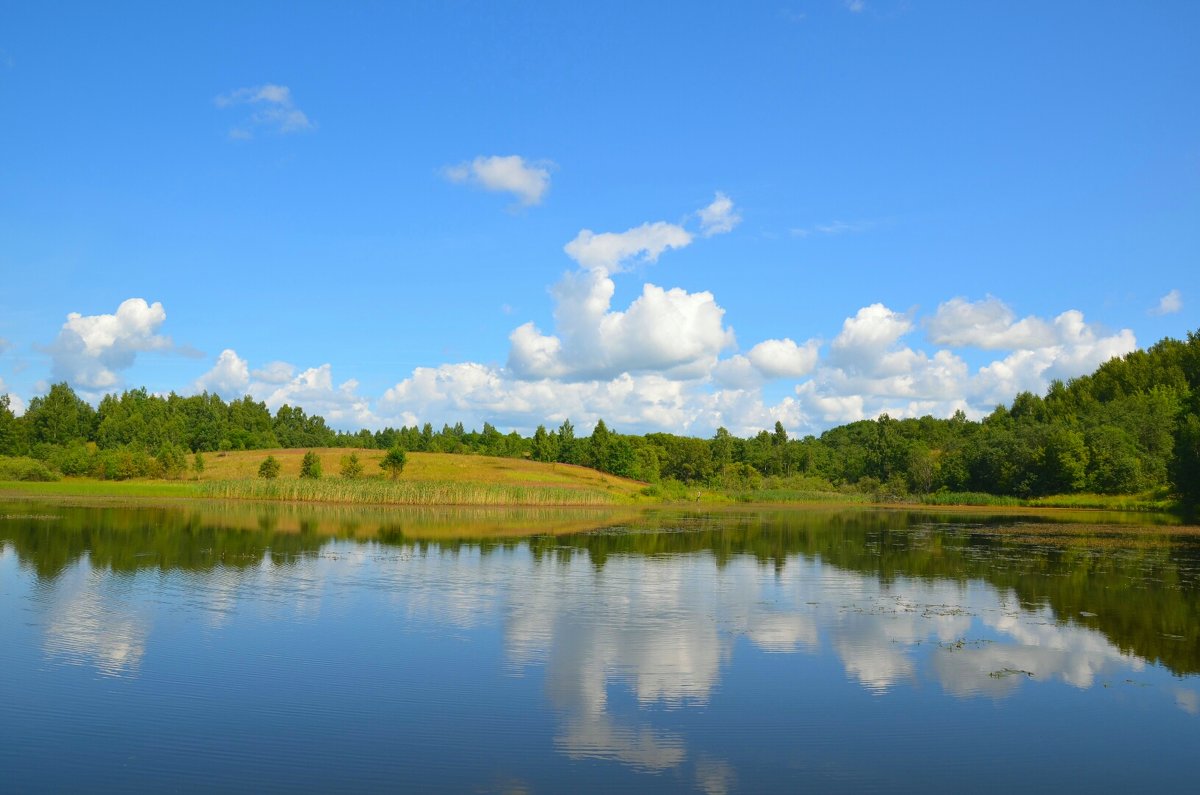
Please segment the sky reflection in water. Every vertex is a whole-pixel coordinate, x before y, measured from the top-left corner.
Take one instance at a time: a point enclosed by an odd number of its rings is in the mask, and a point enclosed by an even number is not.
[[[912,789],[953,778],[958,764],[986,765],[1017,752],[1004,734],[1023,724],[1037,737],[1040,721],[1057,714],[1069,732],[1046,739],[1058,754],[1099,750],[1083,726],[1097,719],[1118,720],[1165,739],[1135,778],[1169,789],[1186,780],[1171,773],[1170,761],[1199,746],[1200,682],[1194,672],[1174,672],[1104,634],[1101,616],[1065,615],[977,577],[922,577],[839,568],[819,555],[791,554],[770,563],[735,546],[719,556],[711,551],[589,554],[571,539],[509,542],[500,547],[316,539],[308,550],[189,568],[133,563],[128,571],[92,563],[90,552],[62,563],[51,575],[35,574],[27,537],[9,534],[0,553],[0,611],[7,710],[1,723],[18,780],[31,790],[80,782],[67,769],[48,777],[36,767],[48,743],[73,755],[81,726],[37,713],[39,699],[70,699],[72,710],[123,722],[128,732],[149,732],[163,717],[153,699],[168,691],[211,703],[225,725],[248,735],[261,753],[301,754],[304,748],[260,736],[264,715],[231,695],[270,675],[302,691],[304,704],[288,714],[325,739],[305,761],[331,767],[356,733],[346,730],[371,710],[376,743],[409,748],[422,733],[442,741],[445,766],[431,758],[425,788],[545,791],[568,777],[583,789],[612,786],[716,792],[789,788],[796,784]],[[204,777],[202,736],[213,713],[183,710],[175,730],[191,761],[164,761],[158,778],[131,779],[116,772],[90,782],[96,790],[166,783],[250,789],[256,763],[233,755],[218,761],[240,774],[218,783]],[[358,762],[380,768],[343,789],[374,789],[395,771],[365,744]],[[1035,751],[1014,770],[987,769],[990,782],[1001,789],[1012,775],[1045,773]],[[935,747],[940,769],[901,753],[906,744]],[[281,789],[320,789],[322,778],[273,778]],[[98,743],[119,754],[129,742],[118,733]],[[894,753],[880,763],[871,740],[888,742]],[[857,753],[829,751],[839,739],[860,745]],[[455,755],[476,760],[452,771]],[[1095,775],[1104,776],[1105,760],[1092,759]]]

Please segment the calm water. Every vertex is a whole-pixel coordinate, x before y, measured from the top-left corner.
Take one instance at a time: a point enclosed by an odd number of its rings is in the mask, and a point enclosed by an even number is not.
[[[7,792],[252,791],[653,792],[902,791],[1195,791],[1200,747],[1200,537],[1157,528],[1039,525],[1033,520],[880,512],[788,511],[620,516],[597,513],[418,513],[237,508],[83,508],[0,503],[0,790]]]

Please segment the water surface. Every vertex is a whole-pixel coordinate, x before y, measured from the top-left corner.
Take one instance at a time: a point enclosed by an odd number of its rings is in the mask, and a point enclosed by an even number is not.
[[[1049,519],[871,510],[684,513],[376,511],[271,507],[82,507],[26,502],[0,505],[0,763],[6,791],[447,791],[451,792],[674,791],[709,793],[820,790],[924,791],[948,787],[990,791],[1191,791],[1200,732],[1200,537],[1180,528],[1088,525]]]

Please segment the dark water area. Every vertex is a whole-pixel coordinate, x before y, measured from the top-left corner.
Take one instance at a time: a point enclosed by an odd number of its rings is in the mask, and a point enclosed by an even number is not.
[[[73,507],[58,503],[0,502],[0,792],[538,792],[1053,791],[1195,792],[1200,736],[1200,536],[1194,528],[1131,525],[1055,514],[1045,517],[870,510],[744,510],[724,512],[406,511],[239,506]]]

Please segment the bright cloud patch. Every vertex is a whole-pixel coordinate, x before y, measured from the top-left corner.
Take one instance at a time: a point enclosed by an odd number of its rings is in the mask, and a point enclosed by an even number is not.
[[[990,350],[1002,349],[1037,348],[1052,344],[1056,338],[1053,324],[1032,316],[1019,320],[1008,306],[998,299],[989,296],[981,301],[971,302],[959,297],[939,305],[935,316],[926,323],[930,340],[936,344],[957,347],[974,347]]]
[[[697,212],[701,225],[701,232],[705,237],[730,232],[742,220],[740,215],[735,210],[732,200],[723,193],[718,191],[712,203]]]
[[[596,234],[585,229],[564,248],[583,268],[566,274],[554,288],[556,335],[545,335],[529,322],[510,334],[509,372],[521,380],[551,379],[580,380],[615,377],[624,373],[657,372],[668,378],[702,378],[715,364],[720,352],[734,343],[733,331],[723,326],[723,310],[708,291],[696,293],[644,284],[641,295],[624,310],[612,310],[611,302],[616,288],[612,278],[631,257],[651,261],[667,250],[691,244],[691,234],[674,224],[650,222],[621,233]]]
[[[214,104],[219,108],[224,109],[240,106],[247,106],[252,109],[251,114],[230,130],[230,138],[247,139],[253,137],[254,130],[265,130],[280,134],[294,133],[312,130],[315,126],[304,112],[295,105],[289,87],[280,85],[266,84],[260,86],[240,88],[214,98]]]
[[[606,274],[619,272],[626,261],[639,257],[642,261],[654,262],[665,250],[687,247],[693,240],[691,233],[680,226],[660,221],[655,223],[647,223],[620,233],[605,233],[597,234],[587,229],[580,231],[576,237],[564,247],[565,252],[585,269],[601,271]]]
[[[790,339],[786,338],[780,340],[767,340],[754,346],[747,355],[748,360],[764,375],[769,378],[798,378],[810,372],[816,364],[820,345],[818,340],[810,340],[803,345],[799,345]]]
[[[296,374],[293,366],[283,362],[272,362],[261,368],[251,370],[248,362],[230,348],[221,352],[213,368],[192,383],[192,392],[211,391],[231,400],[247,395],[263,402],[273,411],[285,404],[303,407],[309,414],[320,414],[334,426],[352,428],[375,427],[380,424],[370,408],[370,400],[357,394],[358,383],[354,378],[334,386],[331,365],[327,363]]]
[[[1177,313],[1181,311],[1183,306],[1182,295],[1178,289],[1173,289],[1161,298],[1155,308],[1151,310],[1151,314],[1158,315],[1165,315]]]
[[[224,349],[213,368],[198,379],[193,386],[195,392],[211,392],[226,396],[239,397],[245,393],[250,384],[249,366],[233,349]]]
[[[971,397],[994,404],[1007,401],[1019,391],[1043,392],[1053,378],[1064,380],[1088,373],[1109,359],[1126,354],[1136,348],[1136,340],[1131,330],[1125,329],[1115,334],[1105,335],[1084,321],[1083,313],[1069,309],[1054,319],[1053,333],[1043,346],[1018,350],[1001,360],[982,367],[971,385]]]
[[[131,298],[121,303],[115,314],[84,315],[70,312],[54,343],[44,349],[51,357],[51,373],[54,380],[65,380],[88,391],[106,390],[118,387],[121,382],[119,371],[132,367],[138,353],[150,351],[169,351],[174,347],[170,338],[156,333],[167,317],[161,302],[149,304],[142,298]]]
[[[14,415],[19,416],[23,415],[26,407],[24,402],[18,395],[8,392],[8,387],[3,378],[0,376],[0,395],[7,395],[9,402],[9,409]]]
[[[447,168],[443,172],[450,181],[458,183],[471,183],[489,191],[510,193],[517,197],[524,206],[539,205],[550,186],[550,164],[545,162],[532,163],[517,155],[502,156],[478,157],[471,161]]]

